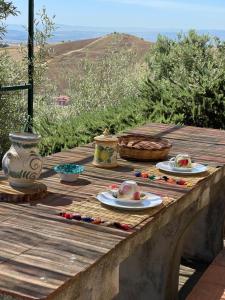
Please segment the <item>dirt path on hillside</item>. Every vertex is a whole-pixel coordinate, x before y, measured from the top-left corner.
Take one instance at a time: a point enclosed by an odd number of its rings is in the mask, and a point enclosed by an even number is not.
[[[103,37],[105,36],[101,37],[96,40],[92,42],[86,46],[82,48],[74,50],[72,50],[61,55],[62,56],[67,56],[72,54],[75,53],[84,51],[91,46],[95,44],[106,37]]]
[[[85,46],[86,47],[79,48],[81,49],[71,50],[60,55],[52,58],[48,60],[48,63],[50,63],[56,59],[59,59],[59,57],[65,57],[70,55],[74,53],[77,53],[82,52],[86,50],[91,46],[95,44],[101,40],[105,38],[105,36],[101,37]]]

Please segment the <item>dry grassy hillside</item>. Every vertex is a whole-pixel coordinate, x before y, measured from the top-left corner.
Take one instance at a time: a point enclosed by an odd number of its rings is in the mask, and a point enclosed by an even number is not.
[[[62,78],[62,74],[68,71],[79,68],[80,61],[85,58],[89,60],[94,61],[98,60],[105,56],[108,53],[117,52],[121,50],[128,51],[132,51],[137,54],[133,59],[143,61],[147,52],[148,52],[151,45],[151,43],[143,40],[143,39],[130,35],[126,34],[111,34],[97,39],[93,39],[68,43],[57,45],[52,45],[50,50],[51,56],[49,62],[49,69],[48,76],[51,80],[51,81],[56,83],[62,93],[66,86],[66,82]]]
[[[139,53],[140,57],[146,53],[149,49],[151,43],[143,40],[143,39],[131,35],[125,34],[109,34],[111,35],[104,36],[100,38],[80,41],[70,42],[54,45],[51,46],[50,53],[53,58],[51,61],[52,65],[57,62],[64,62],[73,60],[77,58],[87,57],[93,59],[95,59],[105,54],[108,50],[127,49],[131,49],[135,50]]]
[[[136,54],[134,59],[142,61],[143,60],[151,45],[151,43],[132,35],[115,33],[117,34],[112,34],[98,38],[77,41],[60,43],[61,44],[52,44],[48,46],[49,48],[48,73],[47,75],[51,82],[56,86],[58,91],[63,93],[68,84],[64,79],[63,74],[70,72],[76,69],[79,73],[79,66],[83,58],[85,58],[93,62],[97,61],[103,57],[108,53],[123,51],[131,51]],[[22,57],[21,47],[18,45],[0,49],[0,52],[5,51],[16,60],[20,60]]]
[[[11,45],[11,46],[4,48],[0,48],[0,54],[5,52],[10,55],[13,59],[17,60],[21,60],[22,59],[22,55],[20,46],[18,45]]]

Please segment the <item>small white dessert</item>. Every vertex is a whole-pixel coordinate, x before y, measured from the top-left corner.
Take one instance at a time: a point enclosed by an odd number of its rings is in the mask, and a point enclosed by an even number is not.
[[[120,186],[118,192],[118,198],[126,200],[140,200],[141,196],[140,190],[136,182],[131,180],[127,181],[124,181]]]

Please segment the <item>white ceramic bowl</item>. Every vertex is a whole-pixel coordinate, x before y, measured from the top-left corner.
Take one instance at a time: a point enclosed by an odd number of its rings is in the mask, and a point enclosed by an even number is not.
[[[68,182],[72,182],[76,181],[79,177],[80,174],[67,174],[59,173],[60,179],[62,181]]]

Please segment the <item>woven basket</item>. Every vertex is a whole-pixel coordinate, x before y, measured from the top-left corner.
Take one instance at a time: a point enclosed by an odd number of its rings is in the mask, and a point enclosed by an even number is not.
[[[172,146],[172,145],[168,140],[159,138],[143,136],[141,135],[126,135],[124,136],[120,136],[119,139],[119,151],[120,157],[126,159],[130,160],[147,161],[152,161],[165,160],[167,157]],[[142,145],[140,145],[140,142],[142,142]],[[146,143],[146,149],[144,146]]]

